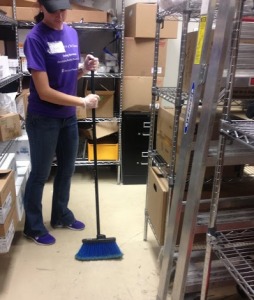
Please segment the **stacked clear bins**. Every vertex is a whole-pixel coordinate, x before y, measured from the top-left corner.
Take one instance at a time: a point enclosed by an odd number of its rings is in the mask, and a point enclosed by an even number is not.
[[[10,27],[15,31],[16,43],[16,49],[17,57],[19,57],[18,40],[18,23],[16,20],[16,4],[15,0],[13,1],[13,5],[14,19],[10,18],[5,15],[5,13],[0,10],[0,24],[1,30],[5,30],[3,29],[7,27],[6,26]],[[1,89],[12,83],[17,80],[22,79],[20,78],[24,75],[21,73],[20,67],[20,63],[19,65],[17,74],[8,76],[0,79],[0,91],[1,93]],[[13,141],[14,140],[9,140],[11,141],[5,142],[3,147],[1,147],[0,157],[0,161],[1,161],[10,148]],[[21,82],[21,80],[19,84],[20,86]]]
[[[194,244],[194,234],[206,231],[210,212],[199,212],[199,203],[213,205],[213,199],[200,200],[206,166],[216,166],[214,177],[214,188],[212,198],[219,195],[218,175],[221,179],[222,165],[246,164],[253,163],[253,152],[249,151],[241,144],[228,142],[224,149],[223,161],[218,163],[217,158],[221,148],[221,138],[215,143],[211,143],[211,134],[217,106],[223,106],[223,118],[227,116],[225,110],[229,104],[229,95],[231,100],[229,105],[246,107],[246,101],[251,98],[247,95],[234,95],[229,88],[233,73],[235,80],[234,87],[244,88],[250,85],[250,79],[253,75],[252,66],[253,49],[252,45],[240,45],[238,60],[233,61],[235,48],[234,42],[240,38],[234,39],[241,32],[236,28],[243,15],[247,18],[252,12],[253,1],[209,1],[184,1],[178,5],[173,5],[165,11],[158,11],[156,32],[154,70],[157,70],[158,50],[158,41],[161,24],[168,15],[177,16],[182,22],[181,48],[179,62],[179,68],[177,88],[156,88],[156,81],[157,74],[154,73],[151,113],[151,125],[149,151],[149,167],[156,166],[167,180],[169,188],[168,199],[169,206],[166,211],[166,227],[163,254],[157,300],[165,300],[167,296],[169,283],[173,281],[172,299],[179,300],[190,296],[189,293],[196,292],[208,286],[202,280],[204,264],[210,268],[211,260],[205,258],[206,245],[197,248]],[[175,109],[174,126],[172,141],[172,151],[170,164],[166,163],[152,147],[153,143],[154,129],[153,125],[156,100],[159,96],[173,104]],[[196,52],[191,77],[191,88],[188,93],[183,93],[183,76],[188,22],[193,19],[199,22],[199,32]],[[252,209],[246,210],[230,210],[219,212],[217,220],[218,227],[222,229],[240,228],[253,225]],[[219,260],[214,260],[210,275],[210,287],[229,284],[233,282],[232,278]],[[196,118],[201,98],[202,100],[202,108],[198,132],[196,139],[191,172],[188,183],[188,192],[186,201],[182,201],[185,192]],[[182,136],[177,169],[175,171],[176,149],[179,125],[179,118],[182,106],[187,103],[185,121],[186,129]],[[148,222],[154,232],[154,230],[147,208],[147,204],[149,195],[147,191],[145,214],[145,229],[144,239],[146,241]],[[241,34],[241,39],[249,39],[252,24],[245,23]],[[214,34],[212,51],[209,65],[207,65],[209,44],[215,23],[216,27]],[[253,196],[235,197],[232,201],[249,203],[253,200]],[[180,218],[182,211],[184,214],[179,247],[176,247],[176,242],[180,229]],[[230,40],[232,42],[229,55],[227,50]],[[230,198],[222,198],[224,202],[231,202]],[[233,184],[235,180],[246,180],[244,178],[230,180]],[[234,30],[232,35],[232,22],[234,18]],[[168,1],[172,3],[180,3],[180,1]],[[194,294],[191,299],[196,299],[197,294]],[[247,177],[247,181],[254,179]],[[150,179],[148,175],[148,187]],[[156,237],[160,245],[160,240]]]
[[[116,23],[114,19],[109,23],[83,22],[82,20],[79,22],[72,22],[67,24],[74,28],[78,32],[80,39],[80,46],[84,48],[86,52],[81,52],[84,53],[93,52],[96,56],[99,50],[101,55],[102,48],[106,45],[101,43],[107,43],[111,51],[118,54],[118,60],[119,72],[99,72],[95,74],[95,81],[102,83],[107,86],[107,82],[114,91],[114,109],[112,117],[96,117],[96,123],[111,123],[116,125],[118,132],[117,137],[118,153],[115,160],[108,159],[102,160],[98,159],[98,166],[117,166],[117,182],[119,185],[121,178],[121,143],[122,109],[123,76],[124,46],[124,29],[125,5],[125,1],[121,0],[121,5],[115,2],[115,5],[119,5],[121,8],[120,22]],[[88,160],[87,149],[87,139],[84,143],[78,154],[75,164],[77,166],[91,166],[94,164],[93,160]],[[34,27],[34,22],[19,21],[18,24],[19,28],[25,29]],[[84,123],[87,125],[93,121],[91,117],[82,118],[77,119],[79,124]],[[83,76],[85,79],[89,80],[90,74]],[[93,41],[93,43],[85,43],[86,39]],[[110,47],[109,45],[112,40],[116,41],[112,42]],[[95,47],[99,45],[100,49]],[[116,6],[114,11],[117,11]],[[83,88],[82,93],[85,92]],[[57,164],[54,162],[53,166]]]

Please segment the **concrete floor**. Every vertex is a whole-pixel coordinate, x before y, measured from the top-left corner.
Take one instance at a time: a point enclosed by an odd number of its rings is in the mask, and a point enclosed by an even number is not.
[[[96,228],[93,171],[88,168],[78,168],[74,174],[69,207],[73,210],[77,219],[86,222],[86,230],[77,233],[67,229],[52,229],[49,224],[50,216],[53,175],[45,186],[43,202],[44,221],[51,234],[56,238],[57,242],[51,246],[38,246],[33,242],[26,239],[22,236],[23,222],[19,223],[10,252],[4,255],[0,255],[0,300],[28,300],[32,299],[43,300],[74,300],[78,299],[87,300],[156,300],[157,291],[159,280],[159,268],[158,257],[160,249],[149,227],[148,230],[148,242],[143,242],[144,220],[144,213],[146,189],[146,185],[116,185],[116,171],[103,167],[99,172],[99,189],[101,209],[101,231],[108,236],[113,236],[117,238],[117,243],[124,255],[122,260],[82,262],[75,260],[74,256],[81,247],[83,238],[96,237]],[[235,293],[235,289],[223,289],[218,293],[210,293],[209,299],[224,299],[231,300],[240,299]]]

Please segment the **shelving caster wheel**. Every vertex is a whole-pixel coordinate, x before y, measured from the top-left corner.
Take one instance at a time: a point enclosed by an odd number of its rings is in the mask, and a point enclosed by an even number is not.
[[[242,289],[240,285],[237,284],[236,287],[236,289],[238,293],[242,298],[243,299],[248,299],[247,295],[246,294],[243,289]]]
[[[184,300],[200,300],[200,298],[201,294],[196,292],[197,293],[193,293],[187,294],[184,296]]]

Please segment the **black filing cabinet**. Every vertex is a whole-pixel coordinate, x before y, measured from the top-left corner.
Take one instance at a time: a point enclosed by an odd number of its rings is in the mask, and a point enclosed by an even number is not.
[[[122,184],[146,184],[148,171],[148,153],[150,130],[150,113],[137,111],[137,112],[128,111],[124,111],[122,121]]]

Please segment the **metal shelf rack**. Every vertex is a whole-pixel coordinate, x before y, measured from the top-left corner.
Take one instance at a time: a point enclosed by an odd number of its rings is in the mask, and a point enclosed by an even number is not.
[[[68,25],[74,28],[78,31],[80,30],[99,31],[113,31],[111,32],[117,31],[121,32],[121,36],[120,55],[121,59],[120,60],[120,73],[95,73],[95,78],[99,78],[120,79],[119,107],[119,111],[114,111],[114,118],[96,118],[96,122],[115,122],[119,124],[118,139],[119,148],[118,157],[118,161],[98,161],[98,165],[117,165],[117,183],[120,184],[121,180],[121,163],[122,165],[121,159],[122,155],[121,152],[121,148],[122,109],[123,78],[124,44],[124,30],[125,8],[125,1],[121,0],[122,2],[122,13],[121,24],[115,25],[117,24],[105,23],[86,23],[82,22],[78,23],[69,23]],[[78,166],[89,166],[95,163],[86,159],[81,158],[77,158],[75,165]],[[79,120],[80,123],[84,122],[88,123],[92,122],[92,118],[87,118],[84,120]],[[83,78],[90,78],[90,74],[86,74]]]
[[[13,0],[13,18],[10,18],[4,14],[6,13],[0,10],[0,26],[11,26],[13,27],[15,31],[16,45],[16,49],[17,57],[19,57],[19,50],[18,43],[19,45],[18,36],[18,23],[16,19],[16,0]],[[19,85],[21,89],[21,81],[20,79],[24,76],[21,72],[21,65],[19,61],[18,72],[18,73],[14,75],[9,76],[2,79],[0,79],[0,88],[2,88],[11,83],[17,80],[19,80]],[[2,144],[0,156],[0,160],[1,162],[4,157],[6,153],[7,154],[14,140],[9,140],[11,141],[3,142]]]
[[[95,76],[95,78],[117,78],[115,79],[119,78],[119,80],[122,76],[121,73],[96,73]],[[90,75],[85,75],[81,77],[87,78],[90,78]],[[22,75],[24,76],[31,76],[31,74],[26,73],[24,74]]]
[[[197,83],[194,90],[184,97],[181,92],[181,71],[184,61],[184,57],[180,56],[179,79],[177,89],[164,88],[160,90],[154,86],[153,91],[153,96],[158,95],[175,105],[176,115],[173,128],[177,128],[181,106],[189,99],[187,103],[191,103],[190,110],[194,119],[201,99],[200,86],[205,85],[206,91],[201,105],[209,112],[213,110],[213,118],[215,103],[212,107],[214,100],[226,103],[228,95],[228,79],[234,72],[235,78],[235,87],[250,87],[253,73],[251,64],[246,65],[247,53],[250,60],[252,56],[252,47],[241,46],[239,59],[233,66],[237,66],[237,70],[223,71],[223,63],[227,60],[226,53],[230,33],[235,11],[235,0],[221,1],[212,1],[183,1],[183,6],[173,7],[157,14],[157,19],[161,22],[168,15],[183,17],[183,28],[186,29],[186,25],[193,18],[199,18],[206,22],[206,29],[204,30],[202,50],[200,63],[193,66],[191,82]],[[176,236],[178,229],[181,209],[186,209],[179,251],[179,263],[177,263],[176,276],[171,299],[178,300],[183,299],[189,275],[187,275],[190,262],[190,249],[193,249],[193,240],[195,232],[206,229],[196,225],[197,218],[207,221],[208,215],[202,214],[198,215],[198,205],[203,183],[205,166],[216,166],[218,144],[210,146],[207,137],[208,128],[212,123],[212,119],[200,120],[200,127],[204,127],[202,138],[194,147],[198,150],[194,160],[189,185],[188,198],[186,203],[182,203],[184,187],[186,183],[187,167],[188,169],[193,134],[191,126],[187,135],[182,137],[182,144],[180,151],[176,176],[174,174],[174,150],[175,140],[173,136],[172,143],[173,152],[172,156],[173,166],[159,161],[155,152],[151,150],[149,154],[152,163],[159,168],[165,178],[169,178],[169,199],[171,207],[167,209],[167,225],[165,238],[164,253],[160,278],[157,300],[166,300],[169,279],[172,268],[172,256],[175,250]],[[223,163],[230,165],[251,162],[246,158],[251,158],[252,155],[235,144],[225,146],[226,153]],[[204,70],[207,66],[205,56],[212,26],[216,22],[221,31],[214,39],[214,43],[217,48],[216,59],[215,52],[212,52],[213,63],[208,70],[207,78],[202,77]],[[237,217],[239,226],[252,225],[252,221],[249,212],[245,211],[245,216],[235,215],[228,211],[228,219],[222,217],[217,222],[225,228],[232,225],[232,220]],[[241,16],[252,16],[253,1],[246,1]],[[185,50],[186,31],[182,30],[181,53]],[[244,27],[242,38],[248,38],[249,25]],[[248,99],[236,96],[235,101],[236,105]],[[226,88],[223,95],[219,90],[221,81]],[[155,45],[155,64],[154,69],[156,71],[157,49]],[[149,216],[146,210],[145,217],[150,224]],[[156,99],[152,98],[152,109]],[[208,99],[212,99],[212,103],[207,104]],[[156,32],[156,39],[159,32],[157,27]],[[144,239],[146,239],[146,222]],[[210,87],[206,87],[206,81]],[[151,139],[154,133],[150,133]]]
[[[254,299],[252,277],[245,276],[245,267],[249,268],[247,273],[253,272],[253,265],[251,259],[245,266],[240,259],[246,259],[254,253],[249,250],[249,246],[254,244],[253,236],[248,232],[253,231],[253,208],[239,211],[222,211],[218,213],[220,186],[222,182],[222,175],[223,165],[230,164],[237,159],[242,163],[247,163],[247,157],[251,159],[252,154],[247,155],[245,161],[242,149],[244,144],[253,149],[251,132],[245,122],[230,121],[230,110],[234,86],[247,88],[251,86],[252,70],[253,65],[247,65],[243,58],[252,47],[242,47],[239,51],[239,42],[242,37],[248,38],[248,34],[240,36],[243,17],[251,13],[246,8],[246,3],[250,5],[250,1],[234,0],[220,1],[217,7],[216,24],[210,61],[207,75],[200,119],[200,123],[195,144],[192,168],[189,183],[179,249],[179,253],[175,275],[175,280],[171,297],[175,300],[180,300],[184,299],[188,277],[188,271],[191,261],[191,250],[193,249],[194,237],[196,230],[204,230],[204,224],[209,220],[207,239],[210,240],[207,244],[203,269],[203,276],[200,299],[207,299],[209,283],[213,284],[213,279],[210,272],[212,261],[212,251],[217,252],[220,261],[224,263],[239,285],[250,299]],[[208,159],[210,148],[211,129],[213,125],[220,91],[221,84],[226,87],[223,102],[221,133],[214,155],[216,167],[214,177],[210,213],[199,213],[200,198],[204,179],[205,169],[208,164]],[[171,254],[175,242],[174,238],[176,222],[169,221],[168,225],[173,224],[173,229],[168,226],[168,232],[166,238],[166,245],[171,251],[163,260],[166,264],[161,275],[157,300],[165,299],[168,279],[168,271],[172,270]],[[184,151],[181,146],[178,172],[189,162],[181,155]],[[230,45],[229,67],[223,72],[229,41]],[[240,146],[234,141],[226,155],[228,145],[225,138],[235,139],[241,142]],[[179,216],[177,209],[181,207],[179,201],[177,206],[173,201],[170,216],[175,212]],[[173,193],[173,200],[175,195],[182,186],[177,184],[179,174],[176,174],[176,182]],[[236,240],[230,244],[229,240],[224,239],[224,232],[228,236],[235,234]],[[211,3],[217,1],[203,1],[202,4]],[[238,53],[240,53],[238,64],[237,68]],[[202,16],[209,16],[203,12]],[[243,33],[247,27],[243,26]]]
[[[188,95],[182,92],[182,88],[184,67],[185,52],[187,37],[188,23],[190,19],[190,9],[185,9],[183,15],[184,20],[182,28],[181,50],[179,60],[180,61],[178,73],[179,77],[176,88],[160,88],[156,86],[157,80],[158,61],[159,53],[160,31],[161,23],[164,22],[166,16],[170,15],[171,11],[160,12],[158,4],[157,6],[156,25],[154,58],[153,79],[151,108],[150,127],[149,139],[148,154],[148,168],[154,165],[159,169],[162,174],[169,182],[169,190],[173,186],[175,169],[176,147],[173,147],[171,164],[167,164],[158,154],[153,148],[154,143],[155,113],[157,107],[156,102],[159,97],[161,97],[175,106],[175,114],[174,125],[175,131],[172,140],[172,144],[176,146],[178,134],[178,127],[181,110],[181,108]],[[147,237],[148,223],[154,233],[152,223],[147,209],[148,193],[149,177],[148,175],[147,185],[145,210],[144,231],[144,241],[148,240]]]
[[[253,227],[248,229],[243,229],[231,231],[217,231],[215,240],[211,236],[210,243],[214,251],[218,257],[224,264],[229,272],[245,293],[249,299],[254,299],[254,284],[253,280],[254,276],[254,262],[253,258],[254,254],[254,231]]]
[[[0,13],[0,25],[2,26],[6,26],[17,25],[17,21],[14,19],[7,17],[1,10]]]
[[[250,120],[248,121],[242,120],[244,121],[241,120],[237,121],[223,121],[221,131],[221,133],[229,137],[230,138],[235,140],[247,146],[252,149],[254,149],[254,121]]]
[[[19,78],[23,77],[23,74],[21,73],[20,73],[6,77],[2,79],[0,79],[0,88],[1,88],[11,83],[16,80],[21,79]]]
[[[72,27],[77,30],[82,30],[86,29],[93,30],[102,30],[111,31],[116,30],[123,31],[124,29],[124,28],[123,24],[117,25],[116,25],[109,23],[102,23],[84,22],[72,22],[67,24],[71,27]],[[35,24],[34,22],[30,21],[18,21],[18,27],[21,28],[32,28]]]

